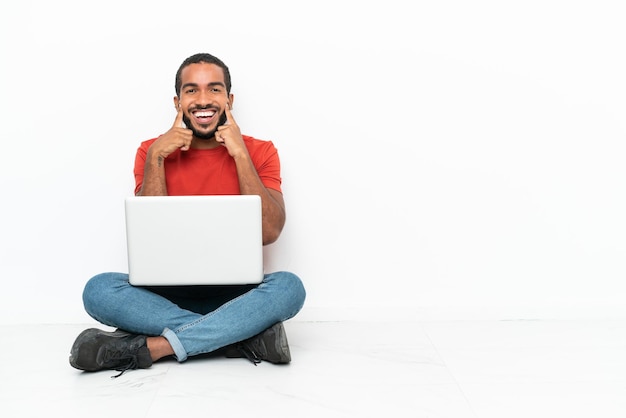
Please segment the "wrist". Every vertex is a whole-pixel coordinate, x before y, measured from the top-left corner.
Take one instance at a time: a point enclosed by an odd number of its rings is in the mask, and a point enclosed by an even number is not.
[[[243,151],[237,154],[231,156],[235,161],[238,165],[240,163],[251,162],[251,159],[249,154],[245,148]]]
[[[146,158],[146,163],[155,166],[162,167],[164,163],[165,157],[159,153],[157,152],[153,152],[153,150],[149,148]]]

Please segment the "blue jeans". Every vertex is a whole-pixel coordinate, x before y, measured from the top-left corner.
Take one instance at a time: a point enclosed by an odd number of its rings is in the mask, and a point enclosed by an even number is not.
[[[168,340],[178,361],[184,361],[189,356],[212,352],[218,349],[253,336],[277,323],[294,317],[303,306],[306,294],[301,280],[294,274],[287,272],[275,272],[264,276],[262,283],[257,285],[227,286],[136,287],[129,284],[127,273],[103,273],[95,276],[88,281],[83,292],[83,303],[88,314],[101,323],[133,333],[151,336],[161,335]]]

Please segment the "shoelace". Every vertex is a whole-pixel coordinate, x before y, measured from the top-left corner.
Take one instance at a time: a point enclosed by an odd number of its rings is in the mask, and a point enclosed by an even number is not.
[[[256,353],[253,349],[242,344],[238,344],[236,347],[239,352],[256,366],[262,361],[258,353]]]
[[[121,372],[118,374],[110,377],[112,378],[116,378],[121,376],[125,371],[138,368],[138,363],[136,357],[135,357],[125,366],[120,368],[116,368],[115,370]]]
[[[115,348],[111,349],[107,349],[104,353],[103,358],[103,364],[117,364],[126,360],[126,362],[120,365],[113,367],[113,369],[121,373],[110,377],[112,378],[116,378],[122,375],[125,371],[138,368],[138,359],[136,354],[134,354],[127,349],[121,350]]]

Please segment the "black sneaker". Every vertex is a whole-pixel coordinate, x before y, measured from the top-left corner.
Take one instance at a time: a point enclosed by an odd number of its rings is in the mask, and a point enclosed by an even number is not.
[[[75,368],[86,371],[96,371],[105,369],[121,371],[121,373],[113,377],[118,377],[128,369],[149,368],[152,364],[151,356],[146,344],[146,336],[132,334],[122,331],[107,332],[92,328],[84,331],[78,336],[72,347],[69,360],[70,364]]]
[[[225,354],[227,358],[238,358],[245,357],[252,362],[255,366],[262,361],[268,361],[275,364],[285,364],[291,361],[290,352],[286,334],[282,322],[279,322],[261,333],[246,340],[227,346]]]

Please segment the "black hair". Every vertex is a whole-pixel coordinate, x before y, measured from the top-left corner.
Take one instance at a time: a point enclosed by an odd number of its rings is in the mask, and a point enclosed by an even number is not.
[[[190,64],[203,63],[214,64],[222,68],[224,75],[224,81],[226,86],[227,94],[230,94],[231,88],[231,81],[230,72],[225,63],[218,58],[208,53],[199,53],[191,56],[184,60],[180,66],[176,74],[175,87],[176,95],[180,97],[180,91],[182,83],[181,76],[182,70]]]

